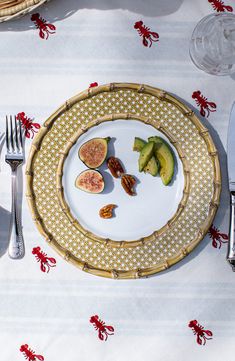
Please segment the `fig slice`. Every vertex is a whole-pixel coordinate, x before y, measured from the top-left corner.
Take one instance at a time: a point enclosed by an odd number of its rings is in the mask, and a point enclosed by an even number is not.
[[[102,175],[99,171],[89,169],[82,172],[78,175],[75,182],[75,186],[80,189],[86,192],[97,194],[102,192],[104,188],[104,179]]]
[[[78,153],[79,157],[81,160],[88,168],[93,169],[97,168],[102,165],[105,160],[107,156],[108,150],[108,142],[110,141],[110,137],[106,137],[108,138],[95,138],[91,139],[83,144],[79,149]]]

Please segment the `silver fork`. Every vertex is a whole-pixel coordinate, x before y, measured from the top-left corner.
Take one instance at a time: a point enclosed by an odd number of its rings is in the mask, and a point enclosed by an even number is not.
[[[19,259],[23,257],[25,253],[24,241],[23,238],[21,220],[19,216],[19,208],[17,200],[17,168],[22,164],[24,160],[23,143],[21,126],[17,127],[16,116],[14,119],[14,130],[13,125],[12,116],[10,116],[10,120],[8,122],[8,117],[6,117],[6,141],[7,153],[5,157],[5,161],[11,166],[12,174],[12,193],[11,216],[11,233],[8,252],[10,258],[15,259]]]

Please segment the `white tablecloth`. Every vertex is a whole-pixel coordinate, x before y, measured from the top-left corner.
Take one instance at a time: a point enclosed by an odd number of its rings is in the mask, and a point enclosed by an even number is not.
[[[182,261],[168,270],[148,279],[121,281],[100,278],[84,273],[62,259],[47,244],[34,226],[24,195],[22,214],[26,247],[26,255],[21,261],[12,261],[7,254],[7,232],[9,224],[10,198],[10,168],[4,163],[5,145],[1,141],[0,207],[0,361],[24,360],[23,355],[19,350],[21,345],[26,344],[46,360],[69,361],[87,360],[142,361],[224,360],[229,361],[234,360],[235,306],[235,275],[225,260],[227,244],[223,244],[221,249],[213,247],[211,239],[207,236],[193,252]],[[56,32],[46,40],[40,39],[37,30],[28,15],[21,19],[0,25],[0,66],[1,72],[0,131],[4,132],[6,114],[16,114],[23,111],[37,122],[41,123],[67,99],[88,87],[90,83],[129,82],[149,84],[166,90],[180,97],[199,114],[191,94],[199,89],[205,97],[217,104],[217,110],[206,119],[201,117],[202,121],[209,129],[219,151],[223,181],[221,202],[214,224],[222,233],[228,233],[229,201],[227,186],[226,153],[226,141],[229,112],[235,96],[235,76],[214,77],[200,71],[191,63],[188,51],[190,36],[196,23],[204,16],[214,11],[208,0],[91,0],[53,0],[38,11],[48,21],[56,25]],[[141,38],[133,26],[139,20],[159,34],[159,41],[150,48],[143,46]],[[109,325],[115,327],[115,332],[105,343],[98,339],[98,334],[89,321],[91,315],[97,315]],[[44,274],[31,251],[34,246],[39,246],[51,257],[56,257],[57,266]],[[213,337],[202,347],[196,341],[196,337],[188,326],[189,321],[196,319],[204,328],[213,331]],[[31,141],[27,139],[25,148],[28,153]],[[235,7],[235,1],[228,0],[229,5]]]

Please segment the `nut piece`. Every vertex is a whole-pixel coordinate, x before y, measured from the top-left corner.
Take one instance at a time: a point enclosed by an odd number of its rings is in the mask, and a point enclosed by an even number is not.
[[[133,187],[135,185],[136,181],[134,177],[134,176],[128,174],[124,174],[121,179],[121,183],[123,187],[127,194],[131,195],[131,196],[135,195],[135,193]]]
[[[116,158],[112,156],[107,160],[107,164],[110,171],[113,176],[113,177],[117,178],[121,176],[124,172],[123,168],[118,158]]]
[[[112,218],[113,216],[113,209],[118,206],[114,205],[116,204],[110,204],[103,206],[99,211],[99,213],[100,217],[105,219]]]

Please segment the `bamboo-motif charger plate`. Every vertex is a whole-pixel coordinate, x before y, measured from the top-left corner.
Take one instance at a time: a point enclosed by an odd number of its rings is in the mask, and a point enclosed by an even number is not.
[[[144,85],[123,83],[119,84],[111,84],[88,89],[69,100],[46,121],[32,144],[27,164],[26,174],[27,180],[27,197],[34,220],[39,230],[46,240],[63,258],[85,271],[96,275],[113,278],[135,278],[144,277],[164,270],[179,261],[195,248],[208,231],[218,207],[221,188],[221,177],[217,151],[208,131],[191,110],[176,98],[162,90]],[[133,198],[121,191],[119,180],[113,182],[106,169],[100,169],[109,185],[103,195],[85,194],[73,186],[74,179],[81,170],[86,169],[77,156],[78,147],[90,138],[110,135],[114,140],[110,152],[122,160],[127,172],[135,175],[140,181],[137,185],[137,195]],[[134,136],[160,135],[170,143],[175,155],[176,163],[175,176],[171,185],[164,188],[160,180],[149,175],[138,174],[138,170],[133,161],[138,155],[131,151]],[[114,218],[110,220],[99,220],[97,208],[111,202],[113,196],[116,202],[120,201]]]

